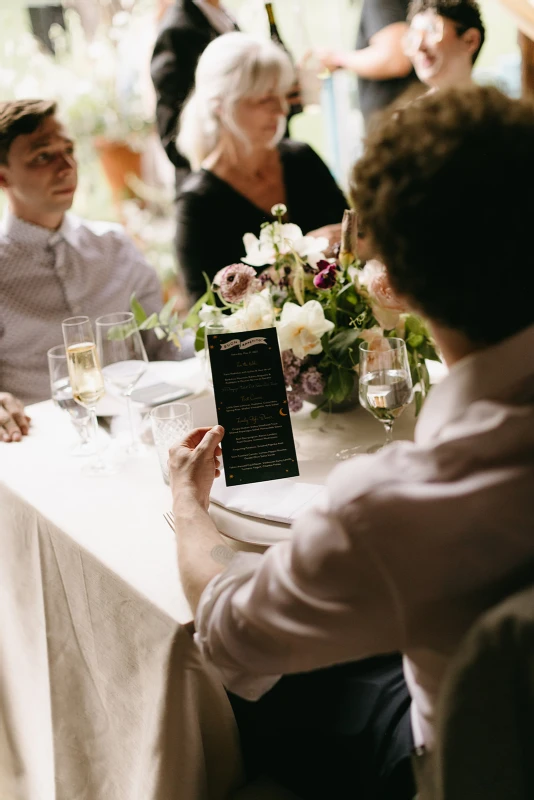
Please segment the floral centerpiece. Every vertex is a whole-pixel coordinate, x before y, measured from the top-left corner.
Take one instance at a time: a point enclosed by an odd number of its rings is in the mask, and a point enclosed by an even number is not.
[[[416,413],[420,408],[430,382],[425,359],[440,360],[427,329],[421,319],[405,310],[389,285],[385,267],[377,261],[368,261],[363,267],[353,253],[354,211],[346,211],[342,225],[342,241],[337,259],[324,257],[329,243],[326,238],[304,236],[297,225],[281,222],[287,208],[280,203],[271,209],[276,221],[262,225],[259,238],[249,232],[243,237],[246,253],[240,264],[229,265],[219,272],[211,283],[207,279],[207,290],[191,310],[183,326],[197,329],[196,348],[204,349],[204,327],[215,322],[230,332],[261,329],[275,324],[278,332],[289,405],[292,412],[301,409],[305,398],[318,398],[317,410],[330,410],[353,396],[358,373],[359,344],[365,340],[378,350],[385,337],[399,337],[405,339],[413,382],[416,389]],[[163,335],[176,337],[177,328],[169,325],[169,309],[163,310],[163,320],[155,314],[149,323]]]

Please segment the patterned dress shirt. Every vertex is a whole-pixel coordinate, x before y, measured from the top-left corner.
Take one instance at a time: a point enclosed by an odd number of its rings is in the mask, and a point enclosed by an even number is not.
[[[120,226],[109,223],[84,221],[70,214],[66,215],[60,229],[54,231],[22,221],[8,212],[2,221],[0,232],[0,390],[11,392],[27,404],[51,398],[47,359],[48,349],[63,342],[61,322],[69,316],[88,315],[93,324],[96,317],[108,313],[129,310],[130,295],[134,292],[148,314],[160,310],[162,305],[161,288],[156,274]],[[176,359],[178,353],[173,346],[152,335],[145,340],[149,359]]]
[[[305,671],[392,651],[403,652],[406,679],[412,696],[412,721],[416,744],[432,744],[434,707],[445,668],[467,630],[482,612],[533,581],[534,559],[534,325],[502,343],[462,359],[430,393],[416,428],[415,442],[398,441],[374,455],[357,457],[336,467],[328,482],[329,502],[320,510],[306,513],[294,524],[290,540],[271,547],[265,555],[242,553],[205,588],[196,616],[197,642],[230,690],[253,700],[272,687],[281,674]]]

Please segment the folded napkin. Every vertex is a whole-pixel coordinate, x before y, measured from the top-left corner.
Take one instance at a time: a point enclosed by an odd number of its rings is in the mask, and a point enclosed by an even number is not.
[[[325,503],[326,497],[326,490],[323,485],[311,484],[299,482],[289,479],[285,479],[228,487],[225,484],[223,475],[214,482],[210,497],[211,501],[232,511],[247,515],[290,525],[294,519],[300,515],[304,509]]]

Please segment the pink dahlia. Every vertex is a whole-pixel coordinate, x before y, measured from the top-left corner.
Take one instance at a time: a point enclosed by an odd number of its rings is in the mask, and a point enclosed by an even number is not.
[[[233,264],[226,267],[217,273],[214,282],[218,285],[220,294],[224,301],[231,304],[236,304],[242,301],[251,292],[259,290],[261,286],[256,276],[256,272],[254,268],[243,264]]]

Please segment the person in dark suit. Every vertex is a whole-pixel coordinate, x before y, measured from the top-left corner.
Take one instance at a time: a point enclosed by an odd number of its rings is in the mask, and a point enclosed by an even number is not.
[[[237,25],[218,0],[176,0],[163,17],[156,41],[151,62],[151,75],[156,93],[156,121],[161,142],[170,160],[176,168],[177,190],[190,170],[188,159],[177,150],[175,142],[177,133],[179,115],[185,102],[193,87],[196,66],[200,56],[210,42],[221,34],[238,29]]]

